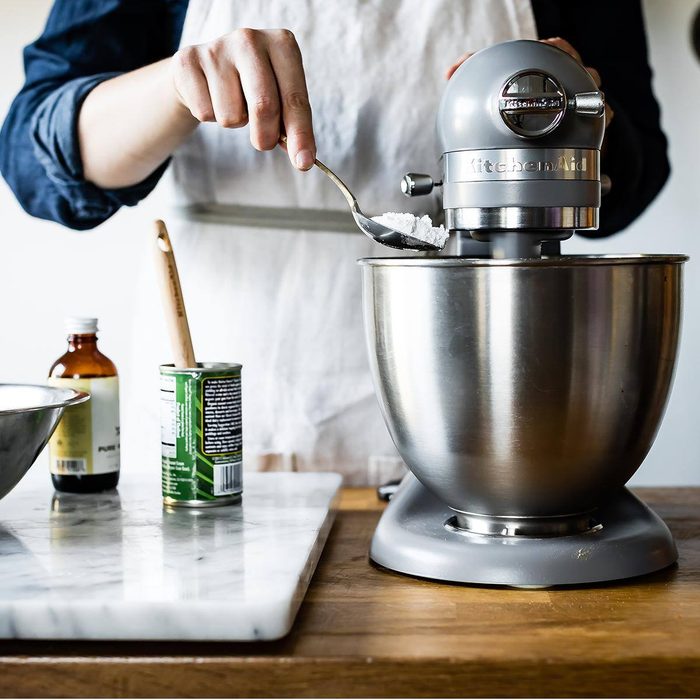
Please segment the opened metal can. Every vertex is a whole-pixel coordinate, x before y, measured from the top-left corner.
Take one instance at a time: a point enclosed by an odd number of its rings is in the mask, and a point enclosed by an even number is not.
[[[179,369],[171,365],[161,365],[160,371],[162,474],[162,488],[163,500],[166,505],[198,508],[232,504],[240,501],[242,493],[242,435],[241,364],[199,363],[196,368]]]

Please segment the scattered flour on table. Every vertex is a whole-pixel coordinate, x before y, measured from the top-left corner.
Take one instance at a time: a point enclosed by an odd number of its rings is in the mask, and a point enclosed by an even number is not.
[[[444,247],[448,238],[449,234],[442,225],[436,227],[432,225],[432,219],[427,215],[417,217],[409,213],[388,212],[372,218],[376,222],[400,232],[410,235],[415,238],[442,248]]]

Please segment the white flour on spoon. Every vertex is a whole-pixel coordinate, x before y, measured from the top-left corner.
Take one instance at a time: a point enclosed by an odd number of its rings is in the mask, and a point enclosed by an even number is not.
[[[371,219],[380,224],[397,231],[404,233],[424,242],[434,245],[442,249],[446,244],[449,234],[442,225],[436,227],[432,225],[432,219],[427,215],[417,217],[409,213],[388,212]]]

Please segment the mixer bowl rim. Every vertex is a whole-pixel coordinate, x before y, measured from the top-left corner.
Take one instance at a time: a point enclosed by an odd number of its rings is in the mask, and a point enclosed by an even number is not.
[[[628,254],[618,255],[607,254],[603,255],[567,255],[543,258],[503,259],[481,258],[468,258],[456,256],[426,257],[367,257],[358,259],[357,263],[362,266],[379,267],[501,267],[538,268],[544,267],[555,268],[647,264],[681,264],[689,261],[689,256],[681,254]]]
[[[0,409],[0,417],[7,415],[19,414],[43,410],[57,409],[80,404],[90,399],[89,393],[69,388],[53,387],[48,385],[9,383],[0,383],[0,390],[5,387],[24,388],[34,388],[44,390],[48,390],[56,395],[57,397],[62,395],[67,398],[48,403],[16,408]]]

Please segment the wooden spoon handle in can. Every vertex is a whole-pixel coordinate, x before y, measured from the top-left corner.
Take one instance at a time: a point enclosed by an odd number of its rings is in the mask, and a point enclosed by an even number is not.
[[[179,277],[174,254],[172,246],[165,223],[160,219],[154,222],[156,240],[155,252],[157,273],[159,280],[164,308],[166,323],[170,337],[173,352],[174,366],[178,368],[195,368],[196,364],[191,336]]]

